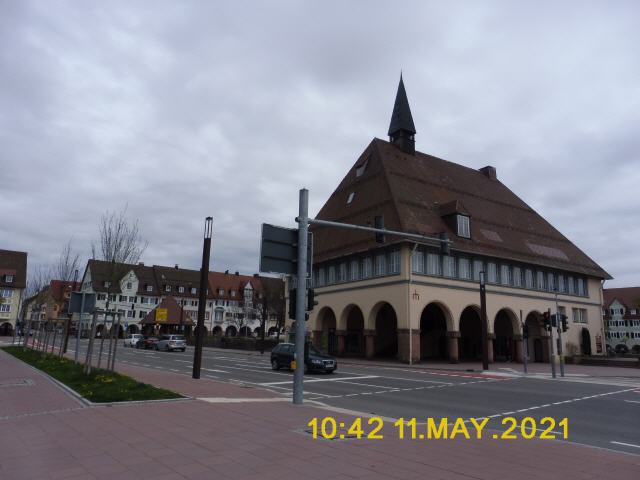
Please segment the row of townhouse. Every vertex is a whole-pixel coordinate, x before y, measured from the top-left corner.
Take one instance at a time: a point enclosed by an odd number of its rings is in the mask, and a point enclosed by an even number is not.
[[[141,321],[167,298],[172,297],[182,309],[185,319],[195,323],[199,306],[200,284],[200,271],[181,268],[177,265],[173,267],[139,264],[126,264],[94,260],[89,260],[81,282],[81,288],[83,292],[96,294],[96,307],[98,311],[108,310],[118,313],[123,331],[134,333],[141,331]],[[257,333],[261,324],[265,298],[284,298],[284,283],[279,279],[255,275],[249,276],[226,272],[209,272],[205,312],[205,327],[207,334],[234,336],[240,334],[245,335]],[[265,323],[267,331],[271,333],[283,323],[283,312],[278,301],[272,301],[267,305],[268,317]],[[98,331],[109,328],[113,316],[98,312],[97,319]]]
[[[27,272],[27,253],[0,249],[0,335],[12,335],[19,318],[20,318],[20,312],[26,286]]]
[[[635,353],[640,353],[640,287],[630,287],[626,288],[616,288],[604,289],[603,319],[605,328],[605,335],[608,349],[624,353],[630,352]]]

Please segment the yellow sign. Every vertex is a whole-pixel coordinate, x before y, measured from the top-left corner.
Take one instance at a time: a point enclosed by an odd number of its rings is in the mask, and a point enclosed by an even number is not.
[[[155,319],[157,323],[162,323],[167,321],[168,319],[168,310],[165,308],[157,308],[156,310]]]
[[[296,367],[296,361],[294,360],[292,360],[290,364],[290,369],[294,371],[295,371]]]

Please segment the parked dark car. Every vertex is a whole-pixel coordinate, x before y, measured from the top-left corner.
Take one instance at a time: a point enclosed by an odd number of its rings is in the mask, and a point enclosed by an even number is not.
[[[337,369],[337,363],[336,359],[319,351],[312,345],[308,343],[306,347],[307,354],[305,356],[305,372],[312,372],[316,371],[330,373]],[[271,352],[271,363],[273,371],[282,368],[289,368],[294,358],[295,345],[291,343],[279,343]]]
[[[156,344],[159,340],[158,337],[150,336],[152,337],[146,337],[140,340],[136,343],[136,348],[139,349],[154,349]]]
[[[615,351],[617,355],[625,355],[629,353],[629,349],[627,345],[621,344],[617,344],[615,347]]]

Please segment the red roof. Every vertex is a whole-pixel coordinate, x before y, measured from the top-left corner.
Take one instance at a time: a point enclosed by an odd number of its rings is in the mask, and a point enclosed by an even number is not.
[[[23,252],[4,250],[0,249],[0,287],[26,288],[27,266],[27,253]],[[5,279],[7,275],[13,276],[14,277],[12,282],[6,282]]]
[[[640,287],[627,287],[623,288],[609,288],[603,289],[604,306],[608,307],[616,300],[628,309],[631,308],[640,308]]]
[[[164,299],[155,309],[148,313],[140,323],[145,324],[172,325],[193,325],[193,322],[187,316],[184,310],[176,301],[172,296],[169,296]],[[156,314],[158,309],[167,309],[167,317],[166,321],[156,321]]]
[[[65,292],[80,291],[81,282],[77,282],[58,280],[51,280],[50,285],[50,290],[51,294],[55,301],[61,302],[67,299],[64,296]]]

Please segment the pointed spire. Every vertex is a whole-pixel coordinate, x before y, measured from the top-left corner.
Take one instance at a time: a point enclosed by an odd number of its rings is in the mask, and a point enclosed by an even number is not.
[[[415,134],[416,132],[405,89],[401,72],[401,74],[389,128],[388,135],[392,136],[399,131],[403,130],[411,134]]]
[[[415,140],[414,136],[416,132],[405,89],[401,72],[400,80],[397,92],[388,133],[391,143],[397,146],[408,154],[415,154]]]

